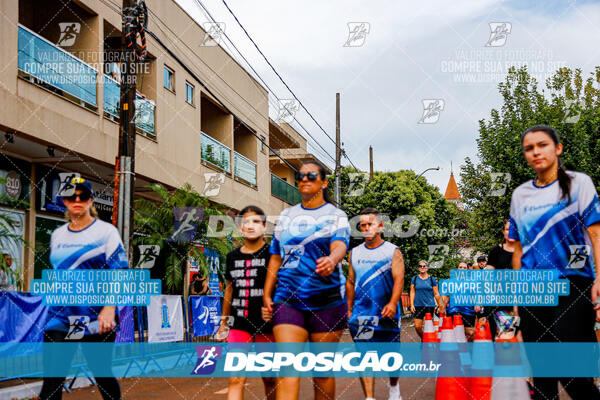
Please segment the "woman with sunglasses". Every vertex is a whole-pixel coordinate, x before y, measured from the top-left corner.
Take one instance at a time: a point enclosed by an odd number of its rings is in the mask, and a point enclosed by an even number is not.
[[[347,303],[342,295],[341,262],[345,257],[349,244],[350,230],[347,215],[332,204],[327,190],[328,182],[325,169],[319,162],[307,161],[302,164],[297,175],[299,191],[302,197],[302,203],[283,210],[276,225],[270,250],[271,254],[265,285],[263,301],[263,315],[266,320],[272,319],[274,337],[277,342],[338,342],[347,324]],[[277,400],[298,399],[300,377],[284,377],[279,379],[277,387]],[[335,399],[335,381],[333,377],[313,377],[315,399]]]
[[[428,274],[428,263],[422,259],[418,264],[418,268],[419,274],[414,276],[411,281],[409,298],[410,302],[410,309],[413,314],[414,326],[417,333],[422,340],[423,337],[423,320],[427,312],[433,315],[437,303],[440,313],[444,313],[444,304],[439,294],[437,280],[432,276]]]
[[[50,244],[50,262],[53,269],[105,269],[128,268],[127,257],[118,232],[114,226],[98,219],[98,215],[93,205],[93,190],[90,182],[83,178],[74,178],[70,183],[75,186],[73,195],[61,197],[67,210],[66,215],[68,222],[55,230],[52,234]],[[111,343],[115,341],[117,321],[114,306],[91,306],[73,305],[50,307],[44,334],[44,342],[96,342]],[[44,356],[44,371],[51,371],[45,376],[40,396],[40,400],[56,400],[62,398],[62,386],[71,364],[74,355],[75,347],[63,348],[47,347]],[[110,370],[112,351],[91,353],[89,348],[83,347],[84,354],[97,383],[98,389],[104,400],[121,399],[120,387],[116,378],[100,376]]]
[[[558,270],[560,278],[569,280],[569,295],[559,297],[558,306],[518,307],[524,342],[594,342],[596,338],[593,332],[594,320],[600,321],[600,306],[597,302],[600,292],[600,204],[594,184],[589,176],[579,172],[567,171],[562,167],[559,157],[563,149],[557,132],[549,126],[537,125],[529,129],[523,134],[521,141],[526,161],[536,173],[535,178],[520,185],[513,193],[511,200],[509,238],[515,240],[513,269],[551,269]],[[558,399],[558,381],[573,399],[600,399],[600,394],[591,378],[534,378],[534,399]]]

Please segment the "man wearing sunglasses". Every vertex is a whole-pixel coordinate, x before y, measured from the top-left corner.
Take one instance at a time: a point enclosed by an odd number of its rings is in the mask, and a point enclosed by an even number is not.
[[[53,269],[105,269],[128,268],[127,257],[117,229],[112,225],[98,219],[98,215],[93,205],[93,190],[91,184],[86,178],[71,178],[70,184],[74,186],[74,193],[68,196],[62,196],[62,201],[67,209],[66,216],[68,222],[55,230],[52,234],[50,244],[50,263]],[[81,304],[70,304],[66,306],[54,306],[49,309],[44,335],[44,342],[115,342],[117,323],[114,306],[89,306]],[[62,386],[74,354],[68,354],[64,349],[53,346],[45,349],[44,360],[45,377],[39,399],[60,399],[62,395]],[[102,377],[102,372],[110,369],[112,352],[90,354],[88,346],[83,352],[95,377],[99,391],[104,399],[121,399],[120,387],[116,377]]]

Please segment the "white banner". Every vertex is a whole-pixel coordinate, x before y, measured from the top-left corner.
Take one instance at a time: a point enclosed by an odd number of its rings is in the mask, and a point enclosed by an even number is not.
[[[181,296],[171,295],[161,295],[159,296],[151,296],[151,300],[150,304],[147,308],[148,318],[148,342],[168,342],[183,341],[184,334],[182,305]]]

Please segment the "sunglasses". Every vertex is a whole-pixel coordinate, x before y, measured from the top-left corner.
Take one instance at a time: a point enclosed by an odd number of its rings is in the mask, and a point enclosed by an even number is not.
[[[428,268],[428,266],[426,265],[419,265],[419,268]]]
[[[298,181],[302,181],[304,177],[307,177],[309,181],[315,181],[317,180],[319,176],[319,172],[317,171],[312,171],[307,173],[297,172],[296,175],[296,180]]]
[[[70,196],[67,196],[63,197],[63,200],[66,200],[72,202],[77,201],[77,198],[78,200],[83,202],[87,201],[91,198],[91,194],[87,192],[83,192],[79,194],[74,194]]]

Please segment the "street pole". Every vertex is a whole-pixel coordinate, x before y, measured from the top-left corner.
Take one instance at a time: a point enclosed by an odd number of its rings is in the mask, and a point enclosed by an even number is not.
[[[371,145],[369,148],[370,170],[369,181],[370,184],[373,180],[373,149]]]
[[[133,230],[133,223],[132,202],[134,190],[134,172],[136,125],[135,127],[136,64],[135,45],[128,47],[127,34],[136,36],[127,22],[133,20],[136,0],[122,0],[122,12],[123,16],[121,40],[121,54],[123,58],[122,77],[120,91],[121,104],[120,111],[119,144],[116,166],[118,166],[115,182],[115,192],[118,192],[117,226],[122,238],[125,250],[131,262],[131,250]]]
[[[340,177],[341,169],[341,151],[340,128],[340,93],[336,93],[336,151],[335,174],[335,192],[334,199],[338,207],[340,206],[341,197],[340,194],[340,187],[341,181]]]

